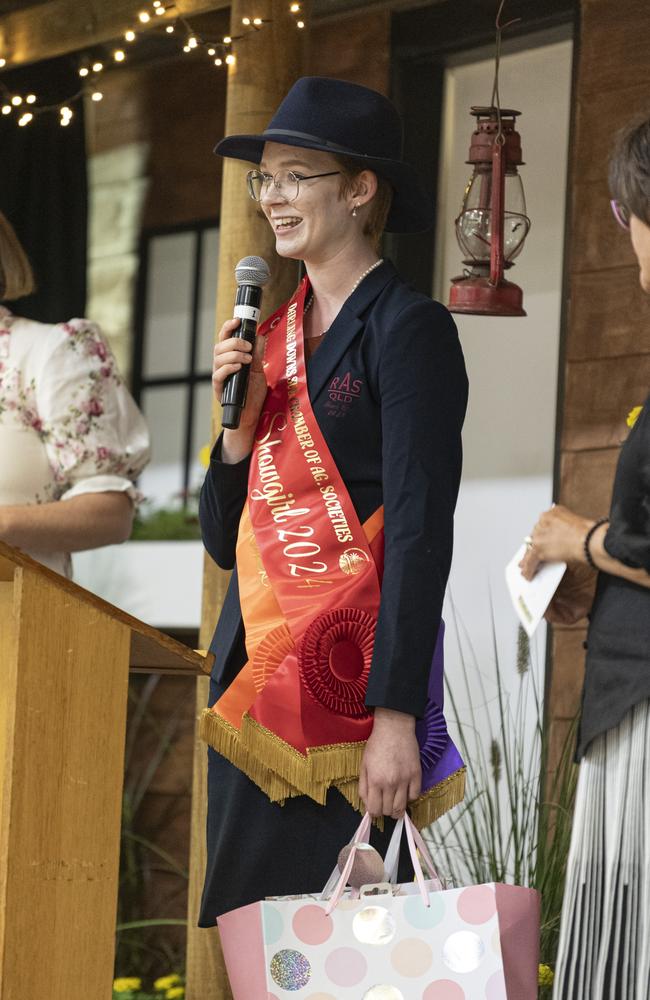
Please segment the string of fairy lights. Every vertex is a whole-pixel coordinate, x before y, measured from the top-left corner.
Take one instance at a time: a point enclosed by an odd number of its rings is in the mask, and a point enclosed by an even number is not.
[[[217,68],[235,65],[234,43],[245,40],[247,36],[262,29],[271,21],[254,15],[241,18],[241,31],[235,35],[226,35],[218,39],[207,37],[194,29],[185,17],[175,14],[176,4],[162,0],[153,0],[150,8],[139,11],[136,24],[123,32],[123,44],[108,46],[98,47],[81,55],[78,70],[80,81],[78,89],[64,100],[53,104],[42,104],[35,93],[15,93],[8,88],[2,78],[1,70],[11,68],[10,59],[0,55],[0,115],[11,119],[20,127],[28,126],[39,116],[49,112],[58,114],[60,127],[67,127],[74,118],[74,105],[87,96],[96,103],[103,99],[102,76],[109,70],[127,62],[130,48],[140,40],[154,31],[177,37],[184,53],[206,55]],[[300,1],[294,0],[288,7],[297,31],[306,28]],[[157,19],[169,15],[168,23],[162,24]]]

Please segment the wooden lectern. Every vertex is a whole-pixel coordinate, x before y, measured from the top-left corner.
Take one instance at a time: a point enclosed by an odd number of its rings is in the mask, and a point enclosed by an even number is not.
[[[42,566],[20,552],[0,542],[0,995],[3,1000],[110,1000],[114,958],[127,697],[129,670],[196,675],[209,671],[211,658],[194,652]]]

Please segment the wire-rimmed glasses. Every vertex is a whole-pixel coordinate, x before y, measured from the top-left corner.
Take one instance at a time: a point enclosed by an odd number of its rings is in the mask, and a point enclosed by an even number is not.
[[[251,198],[259,203],[272,186],[289,204],[298,198],[301,182],[308,180],[340,174],[341,171],[333,171],[306,176],[298,174],[291,170],[280,170],[273,175],[255,169],[248,172],[246,177],[248,192]]]
[[[630,231],[630,214],[628,208],[621,202],[615,199],[611,199],[610,204],[614,217],[620,226],[626,231]]]

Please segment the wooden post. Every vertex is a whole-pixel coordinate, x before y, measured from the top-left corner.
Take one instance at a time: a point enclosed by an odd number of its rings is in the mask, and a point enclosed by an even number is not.
[[[281,100],[301,73],[304,36],[289,9],[289,0],[259,0],[253,14],[267,21],[259,31],[242,28],[242,18],[252,16],[249,0],[233,0],[231,8],[231,36],[243,35],[233,46],[236,61],[229,69],[225,134],[258,134],[265,128]],[[297,283],[298,272],[295,261],[283,261],[275,255],[273,232],[255,204],[246,194],[245,175],[251,165],[226,158],[223,173],[220,224],[220,246],[217,288],[216,331],[232,314],[236,285],[233,269],[242,257],[253,254],[263,257],[270,265],[272,277],[264,292],[263,314],[268,314],[291,295]],[[187,1000],[228,1000],[231,995],[221,957],[216,930],[197,929],[196,923],[205,868],[206,778],[206,748],[197,738],[195,748],[187,953]],[[228,576],[206,556],[205,562],[201,644],[204,648],[209,644],[226,591]],[[197,712],[201,711],[208,701],[208,682],[202,679],[197,683]],[[220,432],[220,407],[215,406],[213,417],[214,438]],[[306,16],[306,2],[301,2],[301,15]]]

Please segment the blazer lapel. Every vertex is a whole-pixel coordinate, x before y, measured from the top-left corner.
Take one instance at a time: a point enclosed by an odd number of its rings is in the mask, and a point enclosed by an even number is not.
[[[314,402],[358,332],[365,324],[365,320],[361,317],[396,273],[393,263],[386,261],[365,278],[345,302],[319,347],[307,364],[307,380],[310,400]]]

